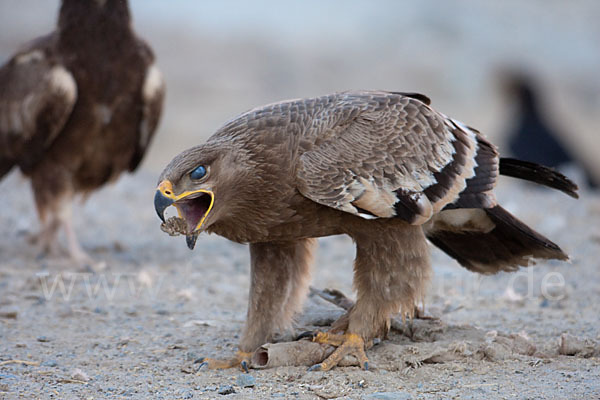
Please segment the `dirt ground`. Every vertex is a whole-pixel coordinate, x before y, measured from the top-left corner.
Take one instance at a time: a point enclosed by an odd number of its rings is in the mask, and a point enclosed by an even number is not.
[[[356,367],[341,367],[329,372],[307,372],[306,367],[284,367],[250,371],[249,377],[236,370],[195,372],[193,361],[202,356],[227,357],[233,353],[243,325],[249,282],[248,248],[216,236],[201,236],[194,251],[188,251],[183,238],[172,238],[161,232],[152,204],[156,176],[143,171],[102,190],[74,212],[83,245],[99,263],[92,268],[79,268],[54,257],[38,258],[35,248],[28,244],[27,236],[38,228],[28,183],[15,172],[1,183],[0,234],[0,398],[166,399],[181,398],[254,398],[475,399],[600,398],[599,320],[600,196],[584,191],[578,202],[558,193],[504,181],[498,191],[504,206],[559,243],[572,257],[572,263],[547,262],[514,274],[480,277],[467,271],[436,250],[432,257],[435,273],[426,303],[426,312],[439,320],[415,320],[411,326],[402,325],[367,353],[376,369],[365,372]],[[346,236],[321,239],[312,285],[316,288],[335,288],[351,295],[353,246]],[[299,321],[296,333],[329,322],[342,311],[317,297],[311,297]]]

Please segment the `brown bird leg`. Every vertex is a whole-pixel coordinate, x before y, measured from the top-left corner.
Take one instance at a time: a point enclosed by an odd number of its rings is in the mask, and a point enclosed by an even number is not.
[[[319,333],[312,339],[320,343],[339,346],[326,360],[311,367],[310,370],[328,370],[336,366],[348,354],[354,355],[363,369],[368,369],[368,360],[365,353],[365,345],[377,337],[384,338],[389,328],[391,315],[399,310],[404,315],[412,315],[415,303],[424,295],[424,287],[430,276],[430,265],[427,244],[421,227],[400,223],[392,224],[370,224],[372,231],[364,227],[351,234],[358,248],[354,265],[354,286],[357,293],[357,301],[348,313],[347,328],[344,334]]]
[[[247,319],[245,327],[236,357],[223,361],[212,359],[203,359],[201,366],[205,365],[211,369],[219,369],[240,366],[244,369],[248,367],[251,354],[260,346],[272,340],[275,333],[284,331],[290,327],[295,313],[299,311],[308,289],[315,239],[303,239],[290,242],[262,243],[254,243],[250,245],[251,265],[251,281]]]
[[[35,175],[32,180],[35,197],[36,206],[42,227],[40,232],[33,241],[38,243],[41,247],[42,256],[46,254],[62,253],[58,238],[58,232],[61,227],[65,228],[65,233],[67,241],[67,251],[70,258],[77,264],[81,266],[93,266],[95,261],[83,250],[78,241],[73,227],[71,210],[74,196],[72,190],[57,183],[53,190],[40,186],[48,182],[42,182],[42,177]]]
[[[55,255],[64,254],[64,251],[61,247],[58,240],[58,232],[61,226],[61,221],[59,217],[59,213],[56,201],[49,199],[42,195],[40,191],[36,191],[34,185],[34,190],[36,207],[41,225],[40,230],[37,234],[33,234],[30,239],[31,243],[39,246],[40,250],[38,257],[42,258],[48,255]]]
[[[73,225],[71,204],[72,206],[72,201],[68,201],[62,204],[62,211],[60,215],[65,232],[67,241],[69,255],[74,261],[80,265],[86,265],[90,266],[97,265],[91,257],[82,248],[78,240]]]

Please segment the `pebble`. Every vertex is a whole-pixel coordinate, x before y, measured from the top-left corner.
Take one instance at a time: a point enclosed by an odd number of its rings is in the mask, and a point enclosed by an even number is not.
[[[412,400],[412,395],[407,392],[398,392],[378,392],[363,396],[362,400]]]
[[[45,336],[40,336],[35,339],[39,342],[50,342],[51,340],[51,339]]]
[[[55,367],[59,364],[54,360],[48,360],[41,363],[42,366],[51,367]]]
[[[17,309],[13,307],[6,307],[0,309],[0,318],[13,319],[17,319],[18,315],[18,309]]]
[[[73,370],[71,374],[71,378],[74,379],[86,382],[90,380],[90,378],[85,372],[78,368],[74,370]]]
[[[256,383],[255,379],[252,375],[248,374],[238,374],[236,382],[237,386],[244,388],[249,387],[254,387]]]
[[[227,395],[236,393],[233,387],[234,386],[228,385],[224,386],[221,386],[218,391],[218,394],[223,395]]]
[[[103,308],[99,307],[95,307],[93,311],[94,313],[102,315],[107,315],[108,313],[108,311]]]

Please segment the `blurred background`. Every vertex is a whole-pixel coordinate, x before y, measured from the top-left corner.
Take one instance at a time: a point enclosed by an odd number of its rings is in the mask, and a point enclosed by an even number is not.
[[[480,130],[497,143],[504,154],[514,153],[547,156],[562,163],[567,155],[586,167],[588,180],[600,182],[600,58],[600,0],[509,0],[490,2],[475,0],[438,1],[434,0],[405,1],[309,0],[286,2],[271,0],[204,0],[131,0],[130,4],[136,31],[152,45],[167,82],[167,100],[161,126],[143,167],[155,174],[179,151],[202,142],[224,123],[249,108],[282,99],[314,96],[350,89],[382,89],[421,92],[431,97],[435,108]],[[0,5],[0,63],[4,63],[23,43],[54,28],[59,6],[59,0],[1,0]],[[546,149],[543,144],[548,134],[555,137],[552,149]],[[563,156],[556,155],[556,144],[563,148]],[[535,140],[528,140],[526,135],[535,135]]]

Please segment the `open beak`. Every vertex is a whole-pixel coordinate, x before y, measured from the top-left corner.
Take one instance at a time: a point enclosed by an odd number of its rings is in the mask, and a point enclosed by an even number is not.
[[[154,199],[154,203],[157,214],[162,221],[165,222],[164,212],[169,206],[174,205],[178,211],[179,217],[185,221],[187,226],[187,242],[189,249],[193,249],[199,231],[212,208],[214,203],[214,193],[209,190],[201,189],[193,191],[186,191],[180,194],[176,195],[171,182],[167,180],[163,180],[157,188]]]

